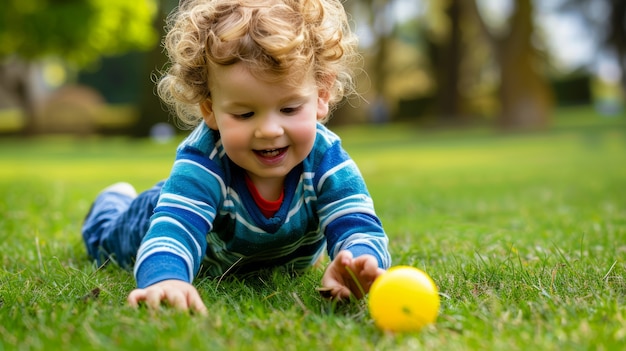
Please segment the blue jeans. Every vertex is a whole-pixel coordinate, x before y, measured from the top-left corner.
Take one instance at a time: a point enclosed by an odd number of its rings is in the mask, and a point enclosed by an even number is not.
[[[82,234],[89,256],[97,261],[98,265],[103,265],[109,261],[113,261],[123,268],[131,269],[134,263],[136,255],[142,239],[148,230],[150,223],[150,218],[157,203],[163,182],[160,182],[150,189],[140,194],[135,198],[115,192],[104,191],[98,195],[85,219],[82,229]]]

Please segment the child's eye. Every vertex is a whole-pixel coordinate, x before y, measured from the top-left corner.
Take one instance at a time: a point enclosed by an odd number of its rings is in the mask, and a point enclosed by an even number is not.
[[[245,119],[250,118],[254,116],[254,112],[246,112],[248,113],[238,114],[234,115],[237,116],[239,118]]]
[[[289,107],[281,109],[281,112],[288,115],[294,114],[300,110],[300,107]]]

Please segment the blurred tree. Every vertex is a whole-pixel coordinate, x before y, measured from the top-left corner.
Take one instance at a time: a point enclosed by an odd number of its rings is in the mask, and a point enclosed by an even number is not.
[[[445,28],[440,35],[438,39],[427,36],[428,44],[428,50],[434,73],[434,77],[437,83],[436,96],[437,107],[436,108],[437,114],[442,121],[447,122],[458,122],[461,116],[461,102],[462,98],[460,92],[461,64],[464,53],[464,44],[462,40],[461,24],[463,20],[465,7],[461,6],[463,0],[431,1],[431,8],[442,12],[445,25]]]
[[[390,19],[386,12],[386,8],[389,2],[388,0],[363,0],[366,6],[370,9],[368,20],[370,26],[373,30],[375,37],[374,52],[374,57],[372,66],[373,86],[376,94],[385,99],[386,94],[385,87],[386,82],[385,79],[388,75],[387,68],[386,70],[388,49],[391,31],[389,29],[392,24]]]
[[[610,14],[608,24],[608,32],[607,34],[606,43],[615,50],[622,74],[621,76],[622,86],[626,92],[626,1],[622,0],[610,0]]]
[[[162,104],[160,99],[155,92],[155,80],[158,79],[158,71],[162,69],[167,63],[167,56],[163,51],[161,46],[155,46],[143,55],[144,61],[141,75],[144,80],[141,85],[139,101],[139,117],[137,122],[131,132],[134,136],[139,137],[148,136],[152,127],[158,123],[167,121],[169,114],[167,107]],[[160,37],[164,37],[165,33],[165,24],[167,16],[178,4],[178,0],[158,0],[159,5],[157,14],[152,23],[154,31],[158,33]]]
[[[129,1],[125,0],[5,0],[0,13],[0,84],[5,85],[5,90],[12,91],[16,97],[17,102],[24,111],[25,117],[25,133],[33,133],[36,119],[30,75],[33,61],[48,57],[57,57],[76,67],[83,67],[97,61],[102,55],[114,55],[123,53],[133,49],[148,49],[156,43],[157,35],[152,26],[152,19],[156,11],[156,4],[154,0]],[[4,79],[8,75],[12,75],[12,79]]]
[[[385,101],[389,98],[389,93],[387,87],[389,76],[388,54],[390,37],[393,19],[389,17],[388,10],[389,5],[394,0],[345,0],[343,3],[348,13],[353,16],[350,20],[353,21],[354,29],[361,31],[360,41],[361,49],[363,52],[365,68],[367,72],[367,77],[361,84],[367,85],[367,92],[373,103],[378,100]],[[346,122],[353,122],[362,117],[352,111],[347,114],[341,114],[341,108],[333,114],[336,115],[342,115]],[[336,124],[336,117],[331,121]]]
[[[443,60],[440,66],[438,82],[440,82],[439,95],[439,103],[441,116],[450,119],[458,119],[460,112],[460,96],[459,91],[460,67],[462,54],[461,28],[462,12],[463,8],[461,4],[461,0],[449,0],[445,12],[449,20],[450,26],[449,36],[443,51]]]
[[[396,16],[400,7],[420,6],[406,1],[396,0],[345,0],[344,5],[352,17],[360,38],[366,74],[359,76],[360,89],[369,103],[364,105],[362,110],[356,112],[352,110],[344,115],[341,110],[337,111],[345,121],[350,122],[367,120],[377,122],[388,121],[392,116],[399,117],[398,110],[405,110],[400,106],[402,101],[411,99],[430,89],[431,80],[424,71],[424,59],[417,46],[417,31],[413,30],[418,24],[417,19],[411,19],[404,15],[401,20]],[[407,10],[413,12],[415,8]]]
[[[508,129],[539,129],[547,126],[553,105],[552,91],[542,69],[544,62],[541,51],[535,44],[534,8],[532,0],[513,0],[513,9],[508,22],[508,28],[498,31],[493,30],[486,24],[475,0],[463,1],[480,25],[485,37],[489,42],[499,69],[499,93],[500,111],[498,116],[501,127]]]

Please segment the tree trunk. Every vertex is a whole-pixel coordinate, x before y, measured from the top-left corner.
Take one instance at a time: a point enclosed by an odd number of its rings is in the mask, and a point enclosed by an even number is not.
[[[368,7],[370,8],[369,24],[376,36],[375,46],[376,50],[371,74],[372,72],[373,85],[376,95],[384,99],[386,94],[387,74],[387,56],[389,37],[389,33],[385,33],[380,31],[376,32],[376,19],[379,15],[380,26],[384,27],[388,25],[388,20],[385,8],[387,4],[387,1],[374,0],[367,0]]]
[[[162,102],[156,93],[156,88],[152,78],[156,70],[164,66],[166,59],[162,51],[158,47],[142,54],[142,69],[138,110],[138,118],[131,132],[134,137],[144,137],[149,136],[151,128],[158,123],[165,123],[178,117],[170,115],[167,106]]]
[[[156,45],[158,46],[143,54],[143,66],[141,77],[142,81],[138,107],[139,117],[135,125],[132,129],[132,135],[136,137],[144,137],[149,136],[152,126],[158,123],[166,123],[168,118],[173,119],[178,118],[175,116],[169,116],[169,112],[166,106],[161,101],[156,92],[155,84],[152,79],[156,70],[161,69],[167,62],[167,58],[160,45]],[[161,0],[158,14],[153,21],[153,25],[161,37],[165,36],[164,24],[169,11],[177,5],[177,1],[171,0]]]
[[[500,65],[500,92],[501,110],[499,118],[500,125],[506,129],[539,129],[547,127],[552,108],[552,94],[547,81],[539,70],[540,62],[540,54],[531,42],[534,30],[533,19],[533,6],[530,0],[518,0],[515,11],[510,21],[511,25],[508,37],[500,41],[497,48],[497,55]]]
[[[534,12],[532,0],[516,0],[514,12],[509,20],[509,29],[508,33],[498,37],[489,30],[481,17],[476,4],[474,0],[468,2],[470,9],[478,20],[484,34],[490,42],[500,70],[500,81],[499,94],[500,110],[498,114],[498,123],[501,128],[513,130],[529,130],[542,129],[548,126],[553,106],[553,98],[551,89],[546,79],[540,69],[542,61],[539,50],[532,43],[534,31],[533,16]]]
[[[460,118],[461,108],[461,97],[459,91],[460,67],[462,54],[461,29],[462,6],[460,0],[451,0],[446,10],[450,25],[449,37],[442,49],[441,61],[439,63],[435,62],[437,69],[438,90],[437,95],[440,118],[445,122],[458,122]]]
[[[614,49],[616,54],[621,71],[621,82],[624,93],[626,91],[626,2],[623,0],[610,0],[610,14],[608,26],[609,26],[607,41],[608,45]]]

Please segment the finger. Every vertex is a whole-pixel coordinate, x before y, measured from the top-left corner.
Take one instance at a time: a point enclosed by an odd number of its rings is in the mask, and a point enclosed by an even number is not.
[[[362,283],[372,281],[379,275],[379,270],[378,263],[377,259],[372,256],[365,255],[359,257],[355,259],[352,268],[358,278]]]
[[[130,306],[135,308],[138,307],[140,301],[143,301],[145,298],[145,290],[143,289],[135,289],[127,296],[127,301]]]
[[[159,288],[152,288],[148,290],[147,289],[146,295],[144,299],[145,302],[148,307],[154,309],[158,309],[161,307],[161,303],[165,297],[165,294],[163,290]]]
[[[378,275],[378,262],[376,258],[370,255],[364,255],[356,258],[351,262],[353,263],[346,268],[354,273],[351,277],[352,278],[346,282],[348,286],[356,298],[361,298],[368,293],[373,282]]]
[[[189,296],[188,299],[188,303],[192,310],[195,312],[205,316],[208,315],[208,311],[205,305],[202,300],[199,296]]]
[[[377,259],[372,256],[366,259],[364,265],[364,270],[375,273],[378,269],[379,268],[378,261]]]
[[[332,263],[337,265],[342,266],[342,268],[351,264],[353,260],[353,256],[351,252],[347,250],[341,250],[337,255],[333,261]]]
[[[332,299],[334,299],[341,300],[350,298],[351,294],[351,290],[347,287],[343,285],[336,285],[338,286],[334,286],[331,290]]]
[[[361,274],[364,278],[371,280],[375,279],[378,275],[378,262],[375,258],[371,257],[366,257],[368,258],[363,259]]]
[[[361,278],[363,282],[363,286],[365,293],[368,293],[375,280],[385,272],[385,269],[379,268],[377,259],[373,259],[368,261],[365,265],[362,273],[363,273]]]
[[[334,267],[329,267],[325,273],[322,279],[322,285],[328,295],[327,297],[331,299],[336,299],[340,300],[343,298],[347,298],[350,294],[350,290],[338,279],[342,279],[342,277],[338,270],[339,269],[331,269]],[[341,269],[344,271],[346,269]]]
[[[354,267],[360,271],[365,271],[374,272],[377,267],[378,269],[378,262],[376,258],[374,256],[366,254],[358,257],[354,259]]]
[[[171,291],[167,292],[165,297],[169,305],[174,308],[182,311],[187,310],[189,307],[187,303],[187,300],[183,294],[177,291]]]

